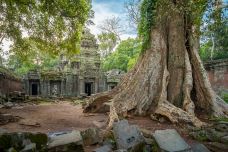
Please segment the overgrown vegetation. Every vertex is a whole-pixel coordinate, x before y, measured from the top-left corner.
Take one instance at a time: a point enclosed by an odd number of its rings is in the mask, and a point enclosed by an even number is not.
[[[140,21],[138,27],[138,32],[139,36],[142,40],[142,50],[144,50],[148,48],[150,44],[150,37],[151,29],[155,21],[154,20],[156,13],[155,11],[156,9],[157,0],[144,0],[141,5],[140,12],[141,16],[140,17]]]

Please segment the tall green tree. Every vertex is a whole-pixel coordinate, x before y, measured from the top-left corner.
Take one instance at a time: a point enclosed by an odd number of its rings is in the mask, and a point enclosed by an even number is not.
[[[113,18],[108,18],[104,19],[102,23],[98,26],[101,31],[101,34],[98,35],[99,46],[101,57],[104,58],[106,57],[114,51],[114,49],[116,46],[120,41],[121,40],[120,35],[121,35],[123,31],[120,22],[120,18],[116,17],[111,17]]]
[[[114,52],[104,59],[102,66],[105,71],[107,71],[113,69],[119,69],[126,72],[132,68],[135,64],[140,52],[141,52],[141,41],[138,39],[134,39],[130,38],[128,39],[120,42],[120,43]]]
[[[226,4],[221,0],[217,0],[213,1],[210,1],[204,16],[204,23],[201,29],[202,33],[201,39],[202,43],[201,44],[200,55],[203,60],[212,60],[217,59],[228,58],[228,17],[226,13]]]
[[[3,40],[6,39],[13,41],[13,43],[19,47],[25,47],[25,45],[29,45],[24,41],[23,37],[29,37],[37,43],[39,47],[43,48],[47,51],[54,53],[64,49],[67,52],[77,52],[80,47],[80,40],[81,34],[83,27],[87,20],[92,14],[91,7],[91,0],[27,0],[0,0],[0,44],[2,44]],[[22,50],[21,55],[26,52],[26,50]]]

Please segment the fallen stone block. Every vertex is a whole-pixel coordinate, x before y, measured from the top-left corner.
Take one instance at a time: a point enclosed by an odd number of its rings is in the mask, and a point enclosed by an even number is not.
[[[19,152],[32,152],[36,151],[36,144],[35,143],[31,143],[27,145]]]
[[[58,151],[65,152],[63,151],[70,152],[76,152],[74,151],[80,152],[84,152],[83,145],[82,137],[80,133],[80,131],[72,131],[68,132],[61,132],[49,134],[49,138],[48,145],[47,147],[49,152],[54,152]]]
[[[87,129],[81,132],[82,138],[83,138],[83,142],[85,146],[89,145],[93,145],[98,143],[101,142],[102,139],[101,138],[99,134],[99,130],[96,128],[91,128]]]
[[[221,138],[221,142],[225,144],[228,144],[228,136],[225,136]]]
[[[153,136],[155,139],[161,151],[168,152],[191,152],[191,148],[183,139],[177,132],[175,129],[167,129],[165,130],[156,130]]]
[[[214,125],[214,128],[219,131],[224,132],[228,132],[228,125],[223,123],[224,124],[221,123],[219,124]]]
[[[95,152],[112,152],[112,146],[110,145],[105,145],[103,146],[98,148],[92,151]]]
[[[11,115],[12,114],[0,114],[0,125],[3,125],[11,122],[15,122],[19,121],[20,117]]]
[[[210,151],[207,147],[202,144],[198,143],[191,145],[192,151],[195,152],[210,152]]]
[[[226,144],[224,144],[216,142],[210,142],[206,143],[207,148],[214,152],[227,152],[228,150],[228,145]]]
[[[20,133],[21,132],[17,133],[4,133],[0,135],[0,149],[6,150],[12,147],[18,151],[20,151],[28,145],[29,145],[31,146],[35,144],[37,150],[41,150],[42,148],[46,148],[47,140],[47,135],[42,133],[32,133],[24,132]],[[29,144],[33,144],[31,145]],[[28,146],[27,148],[29,148]]]
[[[114,122],[113,128],[114,136],[116,140],[118,150],[119,149],[121,149],[132,150],[136,148],[138,149],[140,145],[140,147],[145,144],[144,142],[144,138],[139,130],[137,126],[133,125],[129,125],[127,120],[122,120],[122,121],[115,123]]]
[[[15,105],[11,102],[5,102],[4,104],[3,102],[4,108],[5,108],[9,109],[13,107]]]

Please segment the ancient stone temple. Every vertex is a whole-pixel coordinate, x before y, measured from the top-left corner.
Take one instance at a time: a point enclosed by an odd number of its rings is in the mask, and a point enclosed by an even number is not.
[[[107,79],[106,84],[107,82],[107,90],[109,91],[116,87],[117,85],[118,84],[125,73],[122,71],[118,69],[113,69],[111,70],[106,73]]]
[[[83,37],[82,37],[80,54],[71,57],[67,57],[63,54],[60,55],[59,64],[54,71],[30,71],[24,78],[25,90],[27,94],[31,95],[47,97],[65,97],[84,96],[94,94],[100,92],[105,91],[107,87],[106,84],[106,79],[105,74],[101,71],[100,64],[100,56],[98,52],[98,46],[95,37],[90,33],[87,28],[83,33]]]

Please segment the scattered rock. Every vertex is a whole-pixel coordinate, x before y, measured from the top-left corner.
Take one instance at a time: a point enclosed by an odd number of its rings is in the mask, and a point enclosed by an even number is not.
[[[4,106],[4,105],[0,104],[0,109],[5,107]]]
[[[24,121],[20,121],[19,124],[21,125],[33,127],[41,127],[40,123],[30,120],[29,121],[27,120],[22,120]]]
[[[11,115],[12,114],[0,114],[0,125],[3,125],[11,122],[15,122],[19,121],[20,117]]]
[[[92,151],[95,152],[112,152],[112,147],[109,145],[105,145],[103,146],[98,148]]]
[[[227,124],[219,123],[221,124],[217,124],[213,127],[218,131],[225,132],[228,132],[228,124]]]
[[[192,151],[195,152],[210,152],[210,151],[207,147],[202,144],[198,143],[191,145]]]
[[[122,121],[115,123],[114,122],[113,128],[114,136],[116,140],[118,150],[119,149],[126,149],[132,151],[135,149],[138,149],[140,145],[140,148],[142,148],[144,144],[144,138],[141,133],[137,127],[138,126],[133,125],[129,125],[127,120],[122,120]],[[142,152],[142,149],[141,150]]]
[[[25,148],[20,151],[21,152],[32,152],[36,151],[36,144],[34,143],[32,143],[27,145],[24,147]]]
[[[189,152],[191,151],[191,147],[185,142],[177,132],[175,129],[168,129],[164,130],[157,130],[153,135],[161,151],[172,152],[180,152],[178,151],[185,152]]]
[[[93,145],[98,143],[101,142],[102,139],[101,138],[99,134],[99,130],[96,128],[90,128],[88,129],[81,132],[81,133],[83,140],[84,145]]]
[[[27,137],[31,142],[36,144],[36,147],[38,150],[45,149],[48,141],[48,136],[46,134],[42,133],[28,133]]]
[[[27,148],[23,150],[27,150],[35,144],[37,150],[41,150],[41,149],[46,147],[47,141],[47,136],[46,134],[38,133],[29,133],[25,132],[23,133],[5,133],[0,135],[0,149],[3,149],[5,151],[11,148],[13,148],[17,151],[21,151],[22,149],[26,147]]]
[[[216,142],[220,142],[221,138],[226,135],[228,135],[228,132],[223,132],[217,131],[214,129],[211,128],[206,130],[206,135],[210,142],[211,141]]]
[[[7,152],[18,152],[12,147],[8,149]]]
[[[225,144],[228,144],[228,136],[225,136],[221,138],[221,142]]]
[[[151,131],[143,128],[140,128],[140,132],[142,133],[144,137],[148,138],[152,138],[152,136]]]
[[[5,108],[9,109],[13,107],[15,105],[11,102],[5,102],[4,104],[3,102],[4,108]]]
[[[208,148],[209,149],[212,151],[217,152],[224,152],[228,151],[228,145],[226,144],[224,144],[216,142],[208,142],[210,143],[206,143],[206,145]]]
[[[146,144],[149,145],[153,145],[155,142],[155,140],[151,138],[144,138]]]
[[[80,152],[84,152],[83,148],[83,144],[82,137],[80,133],[80,132],[75,130],[75,131],[66,132],[62,132],[54,133],[49,135],[48,149],[50,149],[47,151],[52,152],[60,151],[62,152],[66,151],[67,152],[75,151]]]
[[[0,128],[0,136],[3,134],[8,132],[6,129]]]

